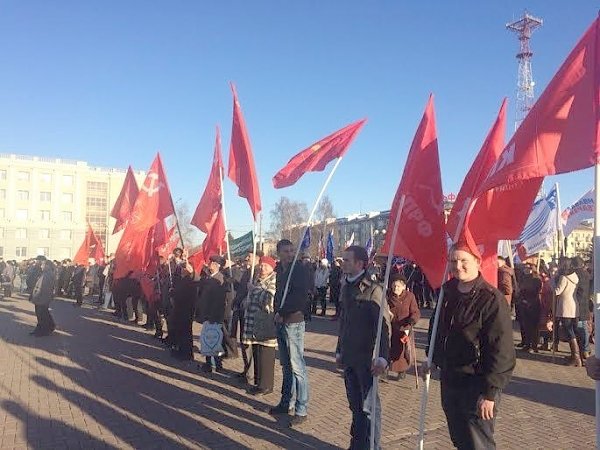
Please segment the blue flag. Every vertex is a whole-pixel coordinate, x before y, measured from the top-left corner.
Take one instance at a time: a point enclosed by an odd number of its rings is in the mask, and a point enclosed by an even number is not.
[[[373,240],[370,236],[366,244],[366,249],[367,253],[369,256],[370,257],[373,251]]]
[[[328,235],[326,249],[326,257],[330,263],[331,264],[333,263],[334,257],[334,247],[333,234],[333,230],[330,230],[329,234]]]
[[[310,227],[307,227],[305,231],[304,236],[301,243],[300,248],[301,251],[305,251],[310,247],[311,239]]]

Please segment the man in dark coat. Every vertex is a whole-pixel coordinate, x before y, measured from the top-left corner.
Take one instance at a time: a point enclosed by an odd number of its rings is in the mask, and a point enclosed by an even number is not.
[[[340,295],[342,304],[336,358],[337,365],[344,370],[344,379],[349,406],[352,413],[351,438],[350,449],[369,449],[371,432],[371,420],[376,420],[376,432],[374,438],[375,448],[379,448],[381,415],[380,399],[376,397],[376,410],[369,414],[365,412],[365,401],[373,383],[373,375],[380,376],[388,366],[390,345],[390,316],[382,286],[370,278],[366,270],[369,263],[369,256],[365,248],[358,246],[349,246],[343,255],[343,271],[346,276]],[[381,308],[384,308],[380,344],[377,354],[378,358],[373,359]]]
[[[591,300],[591,277],[585,266],[584,260],[580,257],[573,257],[573,266],[579,279],[576,291],[576,299],[578,303],[579,318],[576,331],[578,343],[580,348],[580,354],[583,359],[587,359],[590,355],[589,328],[589,323],[591,320],[591,314],[593,310],[593,304]]]
[[[224,284],[225,279],[221,270],[225,263],[224,258],[218,255],[210,256],[208,266],[209,276],[200,282],[199,293],[196,315],[196,320],[201,323],[209,322],[209,323],[222,325],[225,317],[226,291]],[[215,367],[217,372],[223,372],[222,360],[221,356],[207,356],[206,361],[202,367],[203,371],[208,373],[213,371],[211,358],[214,358]]]

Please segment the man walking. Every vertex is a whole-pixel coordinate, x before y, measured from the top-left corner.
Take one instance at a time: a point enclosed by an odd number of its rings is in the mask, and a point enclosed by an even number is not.
[[[345,275],[345,281],[342,286],[340,297],[341,311],[338,342],[336,352],[336,362],[344,371],[344,379],[349,406],[352,412],[351,439],[350,449],[354,450],[370,448],[371,419],[376,421],[375,448],[379,448],[381,415],[379,398],[376,399],[376,410],[374,415],[364,412],[365,401],[373,384],[373,375],[380,376],[388,366],[389,355],[390,315],[381,285],[371,280],[366,271],[370,259],[365,248],[358,246],[349,246],[344,253],[342,269]],[[373,353],[376,341],[380,310],[383,304],[384,320],[382,324],[379,358],[373,359]]]
[[[294,416],[289,423],[290,427],[298,426],[307,420],[307,405],[309,398],[309,386],[306,365],[304,358],[304,343],[305,325],[304,316],[308,306],[308,292],[311,287],[310,278],[305,265],[295,264],[292,271],[295,248],[291,241],[284,239],[278,242],[277,251],[280,261],[276,269],[277,275],[275,299],[275,319],[277,326],[277,336],[280,362],[282,367],[283,377],[280,403],[269,411],[271,415],[286,414],[293,408]],[[283,300],[288,277],[290,278],[287,294]],[[290,403],[295,393],[295,404]]]
[[[315,296],[313,300],[312,307],[312,314],[316,316],[318,303],[320,303],[321,307],[321,316],[326,316],[326,299],[330,270],[329,272],[328,261],[327,259],[322,259],[318,267],[315,272]]]

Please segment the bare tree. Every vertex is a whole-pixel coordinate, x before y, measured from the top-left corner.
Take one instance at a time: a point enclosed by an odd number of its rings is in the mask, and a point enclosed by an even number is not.
[[[291,200],[283,195],[270,211],[271,226],[270,231],[271,236],[275,239],[286,238],[290,238],[289,234],[293,226],[305,222],[308,218],[308,209],[306,203]]]
[[[334,218],[335,214],[332,203],[328,195],[324,195],[320,203],[315,214],[317,221],[322,222],[329,218]]]
[[[192,216],[189,206],[186,202],[180,202],[176,204],[176,212],[184,244],[187,249],[199,245],[200,241],[200,231],[190,223]]]

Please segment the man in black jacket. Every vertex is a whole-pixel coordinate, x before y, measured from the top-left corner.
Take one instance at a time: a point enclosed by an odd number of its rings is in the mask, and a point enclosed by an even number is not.
[[[301,424],[307,420],[307,405],[309,397],[309,388],[307,372],[304,357],[304,342],[305,326],[304,315],[308,305],[308,293],[311,286],[308,272],[305,266],[299,263],[295,264],[292,271],[295,248],[291,241],[284,239],[278,242],[277,251],[280,261],[276,268],[277,277],[276,281],[275,306],[279,355],[283,375],[281,400],[278,405],[270,409],[270,414],[288,414],[289,409],[294,409],[295,414],[288,426],[293,427]],[[295,405],[290,404],[295,390]],[[289,285],[286,284],[289,277]]]
[[[515,366],[515,355],[509,306],[503,294],[484,280],[479,273],[480,261],[466,245],[456,244],[450,254],[450,267],[453,278],[443,286],[445,297],[441,309],[432,363],[441,369],[441,384],[442,406],[446,416],[452,442],[458,449],[495,449],[494,432],[494,422],[502,390],[507,386]],[[430,337],[432,329],[433,319],[430,323]],[[425,364],[425,371],[430,370]]]
[[[349,406],[352,412],[351,439],[350,449],[367,449],[370,444],[371,421],[374,415],[365,413],[364,408],[366,398],[373,384],[373,375],[380,376],[388,366],[389,356],[390,316],[382,286],[371,280],[366,271],[369,261],[369,256],[365,248],[358,246],[350,246],[343,254],[343,271],[346,276],[341,291],[341,311],[338,342],[336,352],[336,362],[344,371],[344,378]],[[376,421],[375,448],[379,448],[381,415],[380,401],[377,396],[374,420]],[[377,358],[373,359],[381,306],[384,308],[380,344]]]
[[[582,258],[577,256],[573,258],[573,267],[579,279],[576,291],[576,298],[578,305],[579,318],[578,319],[576,332],[581,358],[585,360],[590,356],[589,334],[588,329],[588,323],[591,319],[591,313],[593,310],[593,305],[591,301],[591,277]]]

